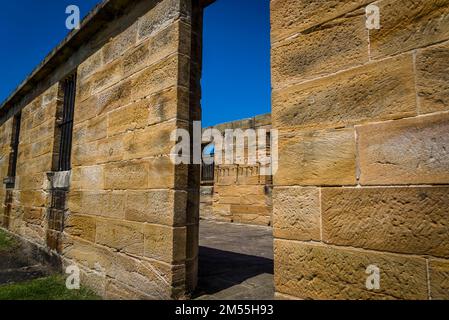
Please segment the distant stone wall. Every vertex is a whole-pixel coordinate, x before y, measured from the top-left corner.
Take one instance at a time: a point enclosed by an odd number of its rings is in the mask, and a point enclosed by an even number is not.
[[[279,130],[279,170],[274,177],[273,212],[275,242],[275,286],[279,298],[329,299],[449,299],[449,289],[449,155],[449,0],[382,0],[373,3],[380,8],[381,30],[368,30],[365,26],[365,6],[372,2],[368,0],[340,1],[292,0],[271,0],[272,42],[272,111],[273,127]],[[379,268],[380,288],[371,290],[366,287],[366,270],[370,265]]]
[[[260,165],[223,165],[215,165],[215,179],[212,186],[201,186],[201,200],[200,215],[202,219],[258,225],[271,225],[272,205],[271,193],[272,187],[272,176],[264,176],[260,174]],[[226,123],[214,126],[214,127],[222,132],[227,129],[266,129],[268,133],[271,128],[271,114],[258,116],[253,118]],[[248,145],[246,145],[246,155]]]

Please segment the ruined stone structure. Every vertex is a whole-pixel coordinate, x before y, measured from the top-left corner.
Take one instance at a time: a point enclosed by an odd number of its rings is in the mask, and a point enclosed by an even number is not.
[[[225,164],[215,165],[214,172],[213,181],[202,181],[200,197],[200,218],[210,220],[269,226],[272,222],[272,176],[262,175],[259,163],[253,164],[248,164],[248,142],[246,139],[245,144],[245,164]],[[213,127],[223,133],[228,129],[239,129],[243,131],[250,129],[255,131],[259,129],[266,130],[268,138],[271,128],[271,115],[267,114],[251,118],[217,125]],[[269,146],[269,140],[267,144],[262,144],[262,146]],[[269,148],[266,153],[269,155]],[[220,152],[224,153],[224,149]]]
[[[278,298],[345,299],[449,299],[449,0],[382,0],[374,2],[381,10],[381,29],[366,30],[364,8],[373,1],[272,0],[272,124],[279,132],[279,169],[273,180],[273,221],[275,240],[275,284]],[[168,159],[173,145],[169,135],[174,128],[192,129],[192,122],[201,119],[200,96],[202,8],[213,1],[170,0],[110,0],[102,3],[85,19],[80,31],[74,31],[46,59],[0,108],[0,171],[5,183],[0,192],[4,205],[0,213],[2,226],[59,258],[64,266],[74,264],[82,269],[82,282],[106,298],[178,299],[186,296],[195,288],[197,271],[200,165],[175,165]],[[380,288],[371,290],[366,287],[366,269],[373,265],[380,273]],[[72,144],[66,137],[72,126],[73,132]]]

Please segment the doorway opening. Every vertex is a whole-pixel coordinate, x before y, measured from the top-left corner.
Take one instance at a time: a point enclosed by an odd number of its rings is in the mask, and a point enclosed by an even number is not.
[[[201,49],[196,58],[201,71],[201,94],[195,97],[201,101],[203,132],[211,132],[210,139],[203,140],[202,151],[205,162],[201,165],[199,195],[200,200],[198,285],[193,297],[199,299],[218,299],[261,300],[274,298],[273,267],[272,201],[271,197],[272,177],[264,172],[259,155],[264,153],[269,157],[269,141],[271,126],[270,42],[269,0],[208,0],[203,1],[197,43]],[[222,139],[220,143],[215,139],[218,131]]]

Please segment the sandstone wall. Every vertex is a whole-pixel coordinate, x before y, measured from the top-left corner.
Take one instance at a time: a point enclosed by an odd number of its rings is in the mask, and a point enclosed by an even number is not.
[[[59,84],[55,84],[22,109],[16,176],[15,186],[12,192],[12,205],[9,228],[13,232],[32,242],[45,247],[55,235],[49,226],[49,222],[47,209],[50,205],[51,197],[47,174],[53,170],[56,139],[56,119],[62,102],[59,96],[60,92]]]
[[[163,0],[80,65],[78,69],[78,91],[75,115],[72,181],[69,197],[69,209],[71,213],[65,229],[68,235],[64,244],[63,257],[81,262],[85,268],[86,275],[107,297],[180,298],[186,291],[187,258],[187,254],[186,239],[187,173],[185,168],[175,168],[169,157],[174,142],[169,141],[171,132],[177,128],[188,128],[190,71],[188,60],[190,53],[190,8],[188,1],[172,0]]]
[[[340,1],[293,0],[271,0],[272,38],[272,111],[273,127],[280,130],[279,155],[279,172],[274,176],[273,209],[275,244],[275,283],[278,297],[312,299],[449,299],[449,219],[449,81],[449,0],[382,0],[374,3],[380,8],[381,30],[368,30],[365,26],[365,6],[372,2],[368,0]],[[368,290],[365,284],[368,275],[364,272],[370,264],[380,268],[380,290]]]
[[[58,132],[55,125],[58,118],[62,100],[59,79],[22,109],[22,129],[20,135],[19,155],[13,207],[8,227],[11,231],[60,256],[64,266],[75,264],[81,268],[82,284],[90,287],[105,298],[129,298],[162,299],[182,298],[195,287],[197,262],[197,239],[198,211],[191,207],[187,215],[190,193],[188,179],[194,176],[185,166],[175,166],[170,159],[170,152],[175,143],[170,141],[170,133],[177,128],[188,128],[195,107],[190,107],[190,96],[196,89],[191,84],[200,73],[191,73],[190,62],[193,35],[191,2],[187,0],[138,1],[128,5],[122,11],[118,9],[126,1],[110,0],[107,5],[116,6],[113,19],[103,24],[102,30],[85,40],[85,47],[73,53],[74,58],[64,65],[66,73],[75,67],[77,71],[77,85],[74,120],[71,179],[64,212],[59,226],[51,215],[51,177],[46,175],[54,170],[54,160],[57,156]],[[1,179],[6,175],[12,120],[7,120],[1,127]],[[88,57],[77,64],[75,60],[90,50]],[[5,200],[5,189],[1,188],[1,194]]]
[[[3,203],[0,207],[0,226],[7,227],[9,226],[9,218],[10,214],[7,212],[6,205],[6,196],[7,192],[5,184],[3,184],[3,179],[8,176],[8,171],[9,163],[11,148],[11,139],[13,123],[13,119],[11,118],[4,123],[0,128],[0,178],[2,183],[0,186],[0,201]]]
[[[212,186],[201,186],[201,206],[200,215],[202,219],[258,225],[271,225],[272,203],[271,195],[272,187],[272,177],[261,175],[259,164],[253,165],[247,164],[243,165],[235,164],[217,164],[215,167],[214,181]],[[269,114],[218,125],[213,127],[224,133],[226,129],[239,129],[243,130],[252,129],[266,129],[268,134],[271,127],[271,117]],[[248,145],[246,141],[245,150],[245,157],[248,161]]]

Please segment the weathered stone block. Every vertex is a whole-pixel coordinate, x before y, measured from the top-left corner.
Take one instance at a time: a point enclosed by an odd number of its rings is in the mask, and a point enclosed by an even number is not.
[[[185,42],[190,39],[190,27],[186,24],[179,21],[162,30],[142,43],[136,48],[125,55],[123,63],[124,63],[124,70],[125,76],[129,76],[142,69],[163,59],[176,52],[180,52],[188,55],[190,53],[186,49],[190,49],[190,45],[180,45],[180,41]]]
[[[144,243],[143,224],[139,223],[120,221],[122,220],[117,220],[97,219],[96,236],[96,243],[121,251],[142,256],[144,251]]]
[[[277,128],[296,127],[300,128],[311,127],[340,127],[370,121],[396,119],[416,115],[416,105],[415,76],[412,56],[409,55],[373,63],[332,76],[293,86],[273,92],[273,126]]]
[[[125,80],[111,87],[98,94],[97,101],[96,100],[97,110],[98,114],[103,114],[113,110],[118,107],[123,106],[131,102],[131,90],[133,85],[131,80]]]
[[[100,50],[93,54],[83,62],[82,62],[78,68],[78,81],[80,81],[86,78],[91,75],[95,72],[100,68],[102,67],[103,63],[103,52],[104,51]]]
[[[171,141],[171,133],[178,128],[176,121],[172,121],[154,125],[141,130],[137,130],[127,133],[124,138],[124,146],[125,150],[124,159],[132,159],[158,156],[170,154],[172,148],[174,147],[175,143]]]
[[[107,164],[104,168],[105,182],[105,188],[108,189],[120,190],[133,189],[144,189],[148,188],[148,162],[142,161],[126,161],[128,162],[123,162],[111,164]]]
[[[102,216],[110,218],[125,219],[125,214],[126,192],[124,191],[111,191],[113,192],[108,192],[104,195],[103,200],[103,204],[101,214]]]
[[[427,288],[426,264],[425,259],[387,254],[326,247],[326,246],[282,240],[275,240],[275,285],[278,292],[298,297],[304,299],[427,299],[428,295]],[[380,289],[371,291],[366,288],[366,281],[368,276],[365,272],[369,265],[376,265],[380,270]]]
[[[142,128],[146,126],[148,122],[149,107],[147,101],[142,100],[138,102],[128,105],[113,111],[108,114],[108,122],[107,131],[109,137],[139,128]]]
[[[64,232],[72,236],[76,236],[91,242],[95,242],[96,232],[96,221],[94,217],[84,215],[80,215],[70,214],[65,222],[64,228]]]
[[[149,175],[148,188],[151,189],[184,189],[187,185],[187,168],[184,166],[176,165],[171,161],[169,157],[164,156],[153,158],[148,160],[149,166]]]
[[[86,125],[85,135],[78,140],[78,141],[82,143],[95,141],[107,137],[107,129],[108,125],[106,116],[99,116],[91,119],[87,121],[87,127]]]
[[[320,197],[319,188],[299,188],[291,187],[289,188],[274,188],[273,193],[273,233],[275,238],[279,238],[295,240],[302,240],[307,241],[312,240],[321,241],[320,226],[321,222]]]
[[[45,173],[36,173],[38,174],[27,175],[19,176],[21,177],[16,177],[16,185],[18,189],[23,190],[41,190],[46,189],[48,185],[48,181],[47,177]]]
[[[185,213],[187,202],[187,193],[182,191],[158,190],[153,190],[149,191],[142,191],[128,192],[126,203],[126,220],[171,226],[182,226],[185,222]]]
[[[434,300],[449,300],[449,261],[437,260],[430,260],[429,265],[430,288],[431,298]]]
[[[92,191],[94,192],[86,191],[70,191],[68,199],[68,207],[71,213],[80,213],[86,215],[100,215],[103,213],[104,201],[107,192],[101,191]]]
[[[115,161],[119,161],[123,160],[124,156],[124,134],[116,135],[115,136],[106,138],[98,141],[97,148],[96,159],[97,163],[106,163]]]
[[[97,164],[98,150],[98,143],[96,141],[89,143],[84,143],[73,145],[72,152],[72,166],[89,166]]]
[[[40,225],[44,220],[44,216],[45,210],[44,208],[28,207],[23,207],[23,220],[28,223]]]
[[[96,72],[92,77],[92,85],[91,89],[93,94],[99,93],[105,89],[110,87],[117,83],[122,79],[123,75],[123,64],[121,60],[117,60],[113,62],[104,66],[101,70]]]
[[[449,43],[447,42],[444,44],[435,46],[424,49],[418,51],[416,59],[417,79],[417,83],[419,99],[420,113],[428,113],[449,110]]]
[[[175,118],[185,120],[189,120],[189,94],[186,89],[179,87],[173,87],[150,96],[146,102],[148,106],[149,110],[148,125],[154,124]]]
[[[329,1],[313,0],[271,0],[271,22],[272,30],[271,34],[273,43],[289,36],[306,30],[341,16],[354,10],[370,2],[369,0],[333,0]]]
[[[430,1],[424,0],[414,0],[404,1],[387,0],[378,2],[381,15],[381,28],[378,30],[370,30],[370,41],[371,53],[373,57],[378,58],[403,52],[422,47],[449,39],[449,0]]]
[[[86,120],[94,118],[97,115],[98,111],[98,97],[96,96],[91,96],[84,101],[80,101],[76,100],[75,102],[74,115],[74,120],[75,124],[77,124],[81,123]],[[74,143],[78,142],[74,139]]]
[[[327,23],[305,34],[301,34],[284,42],[275,45],[272,49],[272,81],[274,89],[342,70],[368,62],[368,39],[364,16],[359,15],[354,17],[346,18],[341,18]]]
[[[158,3],[155,7],[142,17],[140,18],[139,23],[138,36],[139,40],[153,35],[157,32],[168,26],[172,23],[179,18],[183,18],[187,20],[190,15],[191,10],[190,1],[180,0],[163,0]]]
[[[72,170],[72,178],[71,185],[74,189],[91,190],[100,190],[104,189],[104,183],[103,166],[91,166],[89,167],[77,167]]]
[[[449,158],[448,154],[449,146],[449,113],[425,116],[357,127],[361,174],[360,179],[361,184],[368,185],[411,184],[444,184],[449,182]]]
[[[187,58],[177,55],[173,55],[156,64],[150,66],[132,77],[132,87],[131,94],[133,100],[136,100],[147,97],[152,94],[172,86],[179,84],[188,87],[188,70],[183,70],[186,68],[180,68],[180,64],[185,62]]]
[[[19,202],[20,200],[21,205],[26,206],[39,207],[43,207],[46,205],[47,199],[47,193],[42,190],[38,191],[32,190],[28,190],[24,191],[20,191]]]
[[[132,26],[128,27],[125,31],[119,34],[103,47],[104,62],[106,64],[118,58],[129,49],[130,49],[136,44],[137,40],[137,34],[138,24],[136,21]]]
[[[354,185],[356,182],[356,176],[355,135],[353,129],[343,129],[341,130],[304,132],[280,132],[279,143],[279,168],[274,177],[274,181],[276,186],[295,185]]]
[[[186,228],[175,228],[164,226],[147,224],[144,226],[145,242],[145,249],[144,256],[149,258],[167,262],[167,263],[180,262],[186,258]]]
[[[322,194],[323,240],[328,243],[391,252],[417,254],[427,254],[435,256],[449,257],[449,218],[447,214],[449,210],[449,187],[389,187],[387,188],[322,188]]]

